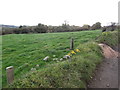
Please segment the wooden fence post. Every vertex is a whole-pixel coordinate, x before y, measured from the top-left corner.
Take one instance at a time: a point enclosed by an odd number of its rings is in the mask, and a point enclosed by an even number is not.
[[[6,68],[6,75],[7,73],[6,77],[7,75],[7,80],[8,84],[11,84],[13,82],[14,78],[14,70],[13,66],[10,66]]]
[[[70,43],[70,50],[73,50],[74,48],[74,42],[73,38],[71,38]]]

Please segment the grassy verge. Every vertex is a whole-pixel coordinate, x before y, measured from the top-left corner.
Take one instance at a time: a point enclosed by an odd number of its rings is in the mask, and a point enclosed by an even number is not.
[[[95,70],[96,65],[100,63],[103,57],[102,56],[100,47],[94,42],[88,42],[84,44],[80,44],[77,48],[81,51],[76,54],[72,56],[72,60],[70,61],[66,60],[56,63],[48,65],[46,65],[46,68],[42,69],[32,72],[30,72],[18,80],[17,80],[11,85],[8,87],[15,88],[40,88],[45,87],[52,88],[56,87],[54,88],[86,88],[86,84],[88,80],[90,80],[94,70]]]
[[[120,32],[118,32],[118,30],[112,32],[110,31],[109,32],[103,32],[102,35],[100,35],[100,37],[97,40],[98,43],[103,43],[109,45],[110,47],[115,48],[118,47],[118,44],[120,44],[118,43],[118,40],[120,40],[120,37],[118,37],[118,34],[120,34]],[[119,38],[119,39],[118,39]]]

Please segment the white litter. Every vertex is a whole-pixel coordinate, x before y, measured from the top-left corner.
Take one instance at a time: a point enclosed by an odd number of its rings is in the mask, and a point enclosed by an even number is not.
[[[47,56],[42,60],[47,61],[49,58],[49,56]]]

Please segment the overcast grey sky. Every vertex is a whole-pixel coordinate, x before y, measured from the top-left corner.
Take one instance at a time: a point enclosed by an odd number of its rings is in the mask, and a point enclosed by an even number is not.
[[[17,25],[37,25],[38,23],[42,23],[48,25],[60,25],[66,20],[68,21],[70,25],[75,25],[82,26],[83,24],[87,24],[91,25],[98,21],[102,23],[102,25],[106,25],[110,23],[111,22],[118,22],[118,4],[119,0],[0,0],[1,5],[0,6],[1,11],[2,13],[0,15],[0,24]]]

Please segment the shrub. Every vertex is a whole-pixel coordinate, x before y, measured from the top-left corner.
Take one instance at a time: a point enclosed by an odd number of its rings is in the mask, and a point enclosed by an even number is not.
[[[96,23],[92,25],[91,30],[94,30],[102,28],[101,27],[101,23],[100,22],[96,22]]]
[[[83,25],[82,28],[84,30],[90,30],[90,25]]]
[[[118,35],[118,30],[112,32],[111,31],[107,32],[103,32],[101,36],[97,39],[97,42],[102,43],[104,43],[112,47],[112,48],[116,48],[114,47],[118,46],[118,40],[120,40],[120,39],[117,38],[119,38]]]

